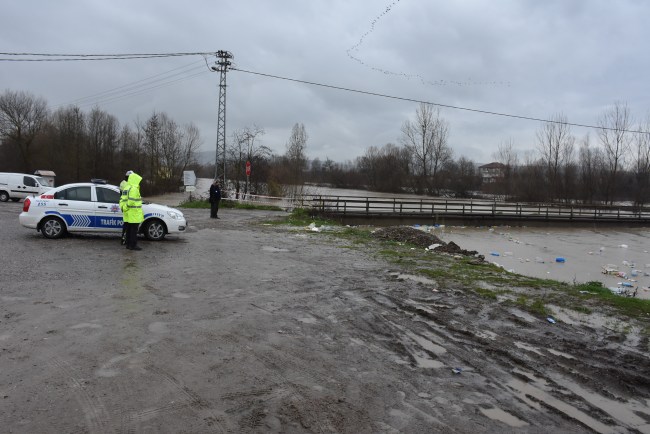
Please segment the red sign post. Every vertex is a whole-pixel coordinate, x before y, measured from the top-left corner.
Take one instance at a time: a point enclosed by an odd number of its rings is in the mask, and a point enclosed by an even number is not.
[[[251,165],[250,161],[247,161],[246,164],[246,175],[249,176],[250,176],[251,172]]]

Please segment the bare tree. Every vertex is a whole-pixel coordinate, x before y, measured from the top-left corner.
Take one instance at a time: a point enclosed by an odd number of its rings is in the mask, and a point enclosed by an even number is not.
[[[23,171],[30,172],[34,169],[33,165],[32,144],[45,125],[48,115],[47,103],[44,99],[36,97],[25,92],[16,92],[7,90],[4,94],[0,95],[0,136],[2,140],[10,143],[19,154],[23,167]]]
[[[635,207],[640,208],[644,206],[650,199],[650,114],[645,122],[638,127],[639,132],[636,136],[634,141],[635,149],[635,159],[633,167],[633,172],[636,183],[635,199]]]
[[[292,132],[286,147],[285,158],[287,162],[287,177],[286,182],[288,190],[288,196],[292,197],[302,193],[304,181],[304,171],[307,163],[306,150],[308,136],[304,124],[300,123],[296,123],[292,128]]]
[[[91,177],[106,178],[110,177],[113,166],[113,158],[118,148],[118,139],[119,123],[116,117],[96,107],[91,110],[87,118],[87,133],[89,161],[91,172]]]
[[[453,192],[455,197],[464,198],[471,197],[473,191],[477,189],[479,185],[479,177],[477,171],[476,164],[471,160],[463,156],[462,156],[456,161],[450,160],[445,167],[446,171],[454,175],[449,177],[449,184],[448,188]]]
[[[58,175],[58,181],[79,181],[83,179],[87,179],[90,174],[86,172],[88,166],[86,162],[87,154],[85,145],[86,141],[86,116],[77,105],[64,108],[60,108],[52,115],[50,123],[51,129],[51,142],[49,159],[53,162],[51,167]]]
[[[565,178],[566,172],[572,162],[574,149],[575,138],[571,135],[569,126],[565,115],[561,114],[557,114],[548,122],[544,123],[540,130],[537,131],[537,147],[544,170],[548,188],[548,199],[556,200],[561,198],[567,200],[567,195],[568,191]]]
[[[517,167],[519,162],[518,154],[514,146],[514,142],[512,138],[499,144],[497,151],[493,156],[497,161],[504,165],[503,178],[500,183],[501,190],[500,192],[508,197],[512,196],[514,192],[514,184]]]
[[[611,204],[617,192],[619,172],[624,169],[626,161],[626,156],[630,148],[630,136],[628,132],[632,121],[629,108],[626,103],[617,102],[614,106],[606,110],[601,116],[598,121],[598,133],[599,139],[603,147],[607,172],[605,187],[605,201]]]
[[[410,151],[413,162],[413,174],[421,180],[416,188],[417,192],[439,193],[440,184],[439,175],[440,169],[453,157],[453,153],[448,144],[449,127],[448,122],[440,117],[439,109],[434,109],[430,104],[421,103],[417,109],[415,122],[405,121],[402,127],[402,144]]]
[[[365,155],[357,159],[357,166],[364,177],[366,187],[374,191],[387,192],[398,192],[402,191],[403,184],[409,177],[410,154],[406,148],[396,146],[393,144],[389,143],[380,148],[372,146],[367,149]]]
[[[249,178],[245,174],[245,165],[246,161],[250,161],[252,166],[256,167],[256,172],[251,171],[251,176],[255,179],[258,163],[270,156],[272,152],[268,147],[258,144],[257,139],[266,133],[263,128],[253,125],[232,132],[233,142],[230,152],[231,169],[230,173],[234,173],[233,180],[235,187],[237,197],[239,197],[242,180],[244,184],[243,194],[247,194],[249,190]]]

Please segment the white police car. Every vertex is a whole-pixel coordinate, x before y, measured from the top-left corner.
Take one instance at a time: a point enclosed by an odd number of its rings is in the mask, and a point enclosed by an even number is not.
[[[27,197],[24,201],[23,212],[18,216],[22,226],[40,231],[47,238],[56,239],[68,232],[121,233],[123,222],[119,202],[121,194],[118,187],[98,180],[93,182],[68,184],[54,188],[38,196]],[[166,234],[183,233],[186,229],[186,219],[179,210],[162,205],[143,202],[144,221],[139,228],[148,240],[162,240]]]

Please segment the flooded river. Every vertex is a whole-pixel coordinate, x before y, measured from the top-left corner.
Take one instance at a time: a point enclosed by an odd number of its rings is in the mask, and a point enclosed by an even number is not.
[[[568,282],[584,283],[590,281],[599,281],[609,288],[632,289],[638,287],[637,297],[650,299],[650,242],[650,230],[646,229],[617,228],[589,229],[514,227],[481,227],[444,226],[436,228],[426,228],[446,242],[453,241],[464,249],[475,250],[484,255],[487,260],[519,274]],[[610,274],[602,273],[608,269]]]

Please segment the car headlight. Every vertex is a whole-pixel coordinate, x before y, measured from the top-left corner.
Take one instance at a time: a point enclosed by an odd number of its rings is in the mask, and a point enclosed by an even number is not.
[[[171,211],[167,211],[168,216],[173,219],[175,220],[179,220],[183,219],[183,214],[179,212],[169,210]]]

